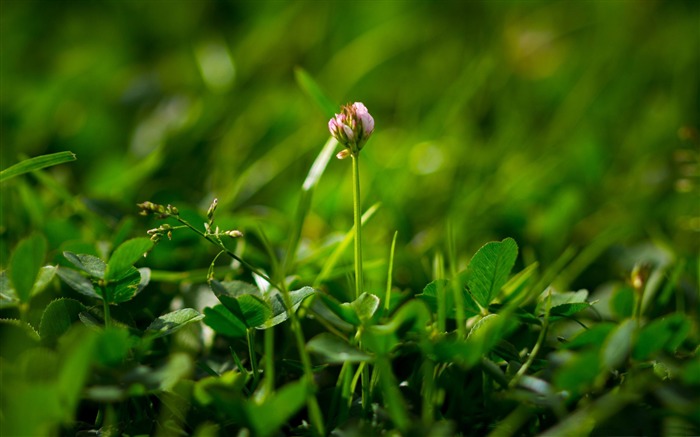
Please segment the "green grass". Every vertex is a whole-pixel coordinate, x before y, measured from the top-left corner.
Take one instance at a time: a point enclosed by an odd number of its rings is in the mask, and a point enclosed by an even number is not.
[[[120,435],[235,435],[245,428],[255,435],[379,434],[424,435],[689,435],[699,434],[700,246],[698,69],[700,65],[699,7],[693,1],[647,2],[621,0],[604,2],[214,2],[110,2],[102,4],[6,1],[1,5],[0,129],[0,359],[2,435],[74,435],[81,431]],[[341,148],[328,137],[327,121],[345,102],[363,101],[377,124],[361,155],[357,203],[352,162],[332,157]],[[362,251],[353,248],[357,216],[361,215]],[[154,202],[145,218],[137,213],[143,201]]]

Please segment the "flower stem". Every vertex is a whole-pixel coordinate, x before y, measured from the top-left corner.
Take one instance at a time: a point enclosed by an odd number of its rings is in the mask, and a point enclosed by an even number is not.
[[[359,168],[359,153],[351,154],[352,158],[353,180],[353,195],[354,217],[355,239],[355,260],[356,298],[358,298],[362,292],[363,288],[362,248],[361,233],[362,226],[361,219],[360,181]]]

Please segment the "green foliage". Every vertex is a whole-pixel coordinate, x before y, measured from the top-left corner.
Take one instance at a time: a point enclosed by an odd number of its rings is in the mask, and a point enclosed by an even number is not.
[[[700,435],[700,263],[698,257],[698,196],[697,24],[700,11],[697,2],[345,2],[252,4],[205,0],[198,2],[111,2],[103,4],[20,2],[3,3],[3,79],[0,190],[0,435],[553,435]],[[352,101],[363,101],[376,121],[375,133],[362,152],[360,171],[352,174],[350,160],[337,160],[338,142],[328,136],[327,119]],[[351,173],[361,185],[361,238],[355,238]],[[355,272],[352,245],[361,242],[363,270]]]

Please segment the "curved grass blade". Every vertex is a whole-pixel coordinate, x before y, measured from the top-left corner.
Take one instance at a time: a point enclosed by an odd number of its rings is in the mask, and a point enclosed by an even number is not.
[[[61,164],[67,162],[73,161],[77,159],[75,153],[67,151],[44,155],[24,160],[1,171],[0,172],[0,182],[4,182],[4,181],[19,175],[44,168]]]

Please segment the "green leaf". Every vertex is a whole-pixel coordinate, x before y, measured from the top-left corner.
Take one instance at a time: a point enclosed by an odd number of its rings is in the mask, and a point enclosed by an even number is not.
[[[356,313],[349,304],[345,303],[346,304],[341,303],[332,296],[325,294],[320,294],[321,300],[330,311],[341,319],[341,320],[354,326],[360,326],[361,322]]]
[[[301,89],[314,101],[323,112],[324,116],[329,119],[334,116],[335,112],[339,110],[338,106],[330,99],[324,93],[321,88],[309,74],[303,69],[297,66],[294,71],[296,80]]]
[[[600,348],[604,341],[615,327],[615,324],[603,322],[595,325],[588,329],[583,329],[569,341],[559,346],[563,349],[578,349],[592,346],[597,349]]]
[[[305,378],[300,380],[290,383],[277,390],[273,395],[260,405],[253,402],[248,402],[244,404],[248,413],[248,418],[257,435],[264,436],[268,436],[272,435],[277,431],[295,414],[304,406],[312,388]]]
[[[630,286],[624,286],[614,292],[609,304],[612,312],[614,314],[620,319],[632,317],[634,311],[635,297],[635,292]]]
[[[14,287],[15,293],[21,302],[28,302],[31,296],[31,292],[40,269],[46,256],[47,246],[46,238],[39,234],[33,234],[33,235],[20,241],[13,253],[10,261],[9,270],[10,279]]]
[[[204,309],[204,317],[203,322],[217,333],[231,337],[242,337],[246,335],[246,326],[239,318],[235,316],[224,306],[220,304],[213,307],[208,307]]]
[[[91,281],[90,281],[75,270],[63,267],[59,267],[57,270],[57,275],[67,284],[76,291],[84,295],[94,298],[102,300],[102,296],[96,292]]]
[[[43,313],[39,327],[39,333],[42,339],[45,343],[52,344],[71,327],[74,323],[78,321],[80,312],[85,311],[85,306],[77,300],[66,298],[60,298],[49,303]]]
[[[163,315],[154,320],[149,326],[146,331],[146,334],[158,338],[171,334],[191,323],[196,322],[204,318],[204,316],[197,311],[191,308],[184,308]]]
[[[108,261],[106,271],[104,276],[106,280],[113,280],[118,279],[128,272],[133,265],[146,253],[152,248],[154,243],[149,238],[134,238],[122,243],[114,252]]]
[[[15,291],[12,287],[9,279],[7,276],[6,271],[2,271],[0,274],[0,309],[15,307],[20,304],[19,298],[17,296]]]
[[[589,308],[592,304],[585,302],[581,303],[569,303],[555,306],[551,308],[550,313],[550,321],[551,321],[563,318],[567,318],[577,313]]]
[[[272,315],[272,310],[266,301],[265,302],[260,291],[256,286],[240,281],[230,281],[220,282],[212,279],[209,283],[212,290],[221,303],[249,328],[255,327],[264,324]]]
[[[644,360],[650,358],[656,353],[662,350],[672,353],[676,350],[689,334],[692,325],[689,319],[683,314],[674,314],[663,318],[654,320],[642,328],[637,339],[633,352],[633,358],[640,360]]]
[[[19,175],[29,172],[75,160],[76,159],[76,155],[68,151],[64,151],[56,153],[44,155],[27,159],[15,164],[4,170],[0,171],[0,182],[4,182],[4,181]]]
[[[447,312],[446,316],[451,319],[455,319],[457,314],[456,308],[454,302],[454,293],[450,287],[456,286],[461,289],[464,313],[465,317],[470,317],[479,314],[480,310],[478,306],[469,294],[464,290],[462,285],[442,279],[444,280],[434,280],[425,286],[421,294],[415,295],[420,299],[426,303],[431,309],[433,313],[437,313],[437,301],[438,292],[445,293],[445,304],[447,308]]]
[[[38,274],[32,289],[31,294],[33,296],[43,291],[53,279],[56,274],[57,270],[57,266],[49,266],[51,265],[41,267]]]
[[[611,370],[618,368],[628,356],[632,348],[632,340],[637,324],[636,320],[632,319],[627,319],[613,330],[604,343],[601,351],[602,364],[606,369]]]
[[[369,293],[363,292],[357,299],[350,303],[350,305],[357,315],[360,320],[364,323],[370,321],[375,314],[380,304],[380,299],[376,296]]]
[[[431,314],[425,303],[416,299],[412,299],[403,305],[393,314],[388,323],[381,325],[371,325],[362,332],[362,337],[363,343],[368,350],[380,355],[386,355],[398,345],[402,337],[409,333],[414,333],[418,335],[427,335],[427,325],[431,319]]]
[[[340,364],[347,362],[363,362],[371,360],[371,355],[352,346],[346,341],[335,335],[328,333],[321,333],[308,342],[306,347],[308,351],[320,355],[325,363]]]
[[[101,331],[97,343],[96,358],[102,365],[106,366],[117,367],[123,364],[128,355],[130,349],[133,345],[135,341],[129,334],[129,330],[124,327],[118,326],[112,326]]]
[[[107,285],[106,289],[106,293],[109,297],[107,299],[109,303],[122,303],[132,299],[150,282],[150,269],[146,268],[137,269],[131,266],[124,276],[116,281]]]
[[[490,242],[483,246],[474,256],[470,262],[467,271],[466,278],[467,276],[466,284],[468,289],[476,301],[484,308],[488,306],[506,282],[515,262],[518,252],[518,247],[514,240],[510,238],[506,238],[501,242]]]
[[[63,254],[66,259],[81,270],[96,278],[103,279],[105,274],[106,266],[105,262],[99,258],[88,254],[75,254],[68,251],[64,251]]]
[[[554,372],[553,383],[558,389],[568,391],[575,395],[585,392],[588,388],[592,386],[598,376],[600,367],[599,356],[596,351],[590,351],[574,354],[566,354],[567,360]]]
[[[270,295],[271,317],[260,324],[254,326],[259,329],[266,329],[281,323],[288,319],[289,315],[284,304],[284,299],[280,292],[274,290]],[[304,300],[315,293],[315,290],[311,287],[306,286],[300,289],[288,292],[292,306],[292,311],[296,312],[299,307]]]

